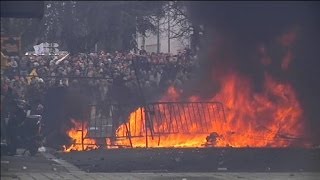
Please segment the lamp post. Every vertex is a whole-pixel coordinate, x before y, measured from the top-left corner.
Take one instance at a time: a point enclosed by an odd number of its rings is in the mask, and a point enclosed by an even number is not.
[[[170,53],[170,8],[168,11],[168,53]]]
[[[160,53],[160,19],[158,16],[157,21],[157,53]]]

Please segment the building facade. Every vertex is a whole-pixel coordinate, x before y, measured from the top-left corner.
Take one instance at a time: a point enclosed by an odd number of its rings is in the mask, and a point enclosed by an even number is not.
[[[185,38],[187,37],[181,38],[172,38],[172,34],[168,32],[174,28],[178,28],[179,27],[174,27],[165,22],[165,19],[161,19],[159,25],[160,23],[159,30],[159,34],[157,33],[147,32],[145,38],[142,34],[137,34],[137,39],[136,39],[139,50],[143,46],[147,52],[151,53],[152,52],[158,52],[158,47],[160,53],[167,53],[176,54],[180,51],[183,51],[184,48],[190,48],[190,38]],[[175,29],[175,31],[179,30],[180,29]],[[159,37],[159,44],[158,41],[158,35]]]

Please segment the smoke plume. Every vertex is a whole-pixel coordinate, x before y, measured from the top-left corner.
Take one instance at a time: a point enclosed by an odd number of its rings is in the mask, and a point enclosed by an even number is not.
[[[44,132],[46,136],[47,140],[47,145],[51,147],[60,148],[66,144],[70,144],[70,140],[67,134],[67,131],[70,130],[73,126],[71,119],[76,119],[79,121],[88,121],[87,115],[89,101],[85,97],[85,96],[71,89],[62,87],[54,87],[49,89],[45,100],[45,108],[44,117],[45,125]]]
[[[201,64],[201,68],[195,77],[184,92],[188,95],[195,94],[203,98],[207,98],[219,90],[219,84],[217,80],[228,72],[235,70],[245,76],[250,77],[257,92],[261,91],[263,87],[262,84],[265,72],[269,73],[279,81],[288,82],[292,84],[298,95],[299,100],[303,108],[309,135],[317,145],[320,143],[320,132],[318,128],[320,125],[320,112],[318,106],[320,99],[320,86],[319,82],[320,72],[320,50],[320,40],[319,36],[320,28],[320,3],[316,2],[189,2],[188,8],[194,25],[203,25],[204,29],[203,41],[200,46],[201,51],[199,57]]]

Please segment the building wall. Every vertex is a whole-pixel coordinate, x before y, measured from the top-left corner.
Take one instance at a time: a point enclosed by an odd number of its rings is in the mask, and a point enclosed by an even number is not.
[[[173,54],[177,54],[181,49],[182,51],[185,47],[189,47],[190,45],[190,40],[188,39],[181,40],[179,39],[170,39],[170,53]],[[157,34],[153,34],[149,32],[145,38],[145,50],[148,52],[157,52]],[[168,53],[168,25],[166,24],[159,28],[163,30],[164,31],[160,33],[160,52],[164,53]],[[137,36],[137,40],[138,48],[140,49],[143,44],[143,39],[142,35],[138,34]],[[164,20],[160,21],[163,22]]]

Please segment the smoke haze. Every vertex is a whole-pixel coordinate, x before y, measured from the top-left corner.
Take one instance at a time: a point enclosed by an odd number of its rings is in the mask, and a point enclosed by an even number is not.
[[[204,25],[204,33],[199,58],[201,62],[201,68],[189,86],[186,91],[186,95],[195,94],[205,98],[210,97],[219,90],[219,85],[216,80],[228,71],[235,70],[243,75],[251,78],[256,91],[261,91],[264,76],[264,72],[268,72],[279,80],[286,82],[290,82],[296,90],[299,100],[303,108],[309,135],[313,138],[313,142],[318,144],[320,143],[318,127],[320,127],[320,112],[318,106],[320,99],[320,86],[319,82],[320,72],[320,34],[319,36],[320,28],[320,3],[316,2],[189,2],[189,9],[193,24]],[[265,57],[265,61],[261,60]]]

